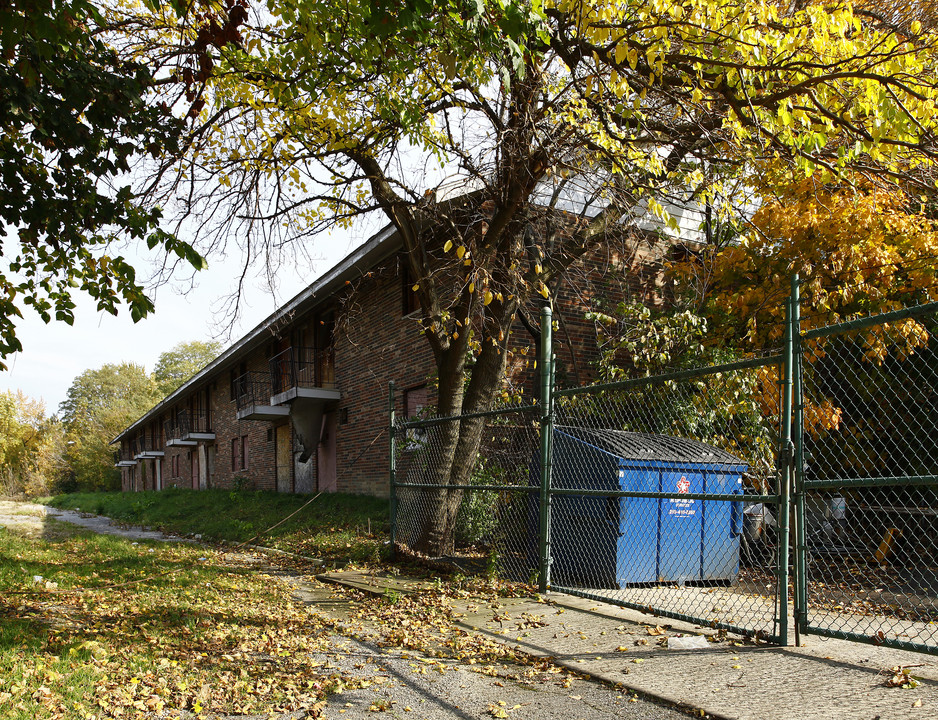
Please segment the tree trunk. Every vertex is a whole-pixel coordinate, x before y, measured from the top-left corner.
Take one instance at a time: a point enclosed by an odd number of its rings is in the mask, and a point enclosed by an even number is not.
[[[473,367],[468,385],[463,391],[462,375],[457,383],[444,381],[444,374],[440,373],[440,394],[438,402],[441,417],[470,414],[490,409],[502,378],[506,362],[510,324],[517,306],[512,303],[500,307],[499,320],[493,336],[502,336],[503,340],[495,343],[485,341]],[[428,433],[427,462],[420,481],[428,484],[460,487],[469,483],[478,458],[486,421],[485,417],[457,418],[452,421],[432,427]],[[464,494],[464,490],[440,488],[424,493],[423,502],[430,506],[421,519],[421,525],[413,545],[414,549],[431,557],[450,555],[455,551],[455,530],[456,520]]]

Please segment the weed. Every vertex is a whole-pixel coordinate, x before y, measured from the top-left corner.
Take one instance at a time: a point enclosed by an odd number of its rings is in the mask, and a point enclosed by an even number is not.
[[[494,578],[498,575],[500,555],[493,549],[489,551],[489,552],[486,558],[485,571],[485,576],[490,579]]]
[[[247,488],[198,490],[172,488],[163,491],[134,493],[80,493],[43,499],[47,504],[90,512],[183,535],[199,534],[206,540],[241,541],[258,534],[257,544],[273,546],[303,555],[318,557],[342,565],[348,562],[377,563],[388,556],[388,501],[358,495],[324,494],[308,505],[309,496],[285,494]],[[300,508],[304,508],[281,525],[276,525]],[[372,536],[354,530],[370,527]]]
[[[9,720],[100,717],[104,706],[108,717],[163,717],[168,708],[204,708],[207,715],[258,714],[272,707],[295,707],[323,700],[319,670],[309,649],[329,631],[290,604],[288,589],[247,568],[226,565],[222,554],[184,544],[146,544],[108,536],[97,536],[74,526],[72,535],[54,540],[33,540],[0,529],[0,603],[4,612],[0,628],[0,717]],[[258,665],[233,658],[240,653],[246,658],[265,657]],[[314,690],[300,694],[297,685]]]

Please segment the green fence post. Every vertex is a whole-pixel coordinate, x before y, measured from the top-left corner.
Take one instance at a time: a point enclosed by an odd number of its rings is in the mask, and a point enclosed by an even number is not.
[[[390,544],[392,557],[396,552],[397,530],[397,499],[396,476],[396,433],[395,402],[395,384],[392,379],[389,384],[389,493]]]
[[[806,587],[807,579],[804,482],[804,403],[802,379],[803,355],[801,344],[800,309],[800,291],[799,276],[795,274],[792,280],[791,298],[793,343],[793,419],[794,467],[793,480],[794,484],[795,542],[795,619],[795,629],[796,645],[800,645],[800,632],[807,622],[807,596]]]
[[[783,352],[783,376],[781,384],[782,402],[781,435],[778,474],[779,489],[778,528],[778,562],[779,634],[780,645],[788,646],[789,611],[788,596],[789,568],[789,514],[792,455],[792,400],[794,355],[793,348],[794,340],[793,323],[793,299],[789,297],[786,306],[785,346]]]
[[[550,544],[550,506],[551,448],[553,417],[552,386],[553,382],[552,357],[552,313],[550,307],[544,306],[541,315],[541,342],[539,362],[541,387],[540,398],[541,409],[540,464],[539,525],[539,592],[546,593],[550,585],[550,567],[551,561]]]

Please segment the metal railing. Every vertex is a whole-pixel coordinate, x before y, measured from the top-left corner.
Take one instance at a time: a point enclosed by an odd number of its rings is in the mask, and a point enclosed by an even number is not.
[[[232,396],[236,403],[236,407],[238,411],[257,405],[269,405],[272,395],[270,374],[265,372],[249,371],[234,379],[232,383]]]
[[[177,418],[178,430],[183,438],[193,433],[209,433],[214,432],[213,425],[213,414],[211,410],[202,409],[204,410],[184,410],[177,414]]]
[[[178,422],[175,418],[171,418],[164,421],[163,426],[164,437],[168,440],[181,438]]]
[[[272,395],[276,395],[291,389],[301,387],[310,387],[330,388],[334,387],[334,373],[332,369],[332,351],[308,347],[290,347],[273,356],[269,362]]]
[[[162,439],[158,433],[150,431],[135,437],[132,444],[134,454],[149,452],[161,451],[164,449]]]

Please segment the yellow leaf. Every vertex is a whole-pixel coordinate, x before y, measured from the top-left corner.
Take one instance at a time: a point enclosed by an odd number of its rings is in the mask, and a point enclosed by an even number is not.
[[[491,303],[494,297],[490,290],[486,289],[483,296],[483,305],[487,305]]]
[[[412,288],[413,291],[416,292],[419,290],[419,284],[414,284]]]
[[[459,259],[462,259],[466,252],[466,248],[464,245],[460,245],[456,250],[456,254]]]
[[[451,240],[447,240],[445,244],[444,245],[444,252],[447,252],[452,248],[453,244]]]

